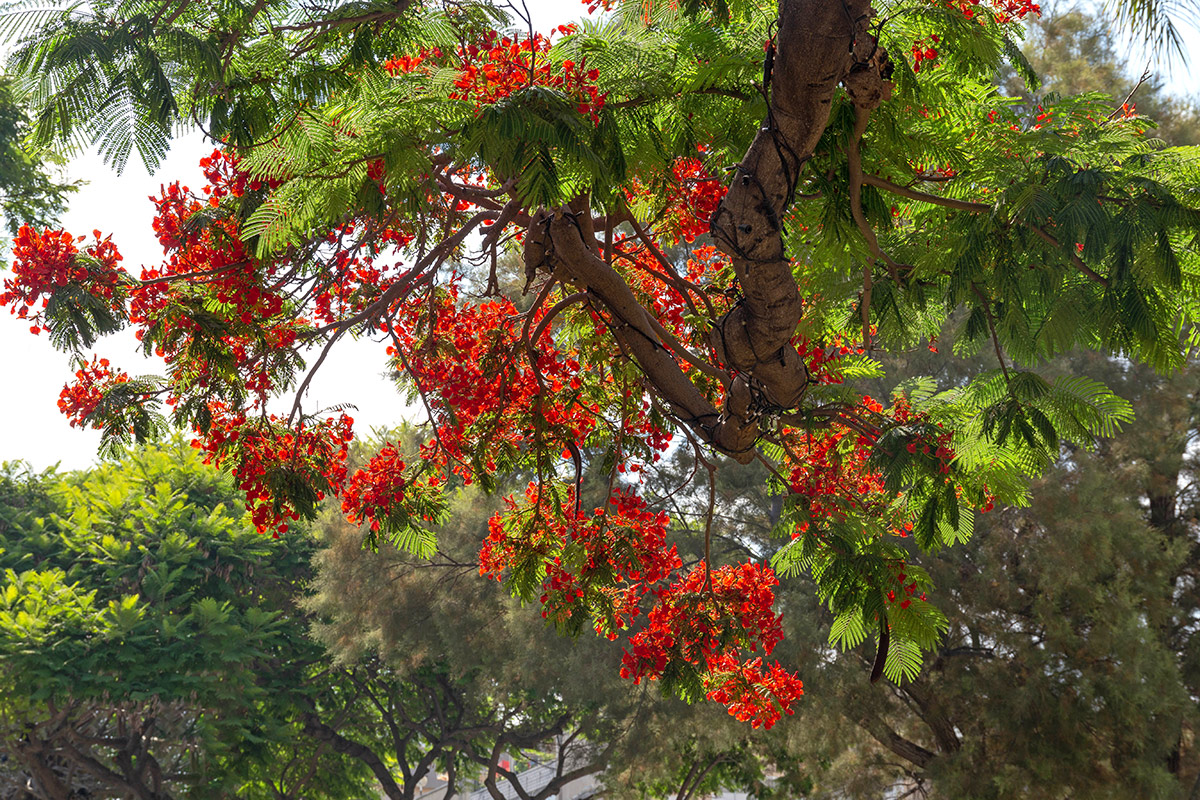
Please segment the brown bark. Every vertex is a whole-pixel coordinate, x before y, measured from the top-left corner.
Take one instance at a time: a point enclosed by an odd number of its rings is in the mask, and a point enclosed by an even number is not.
[[[49,753],[45,743],[29,737],[28,741],[16,743],[14,752],[20,762],[29,772],[36,788],[47,800],[70,800],[72,792],[60,779],[43,755]]]
[[[783,240],[782,221],[803,166],[810,157],[827,124],[836,86],[849,74],[854,62],[852,43],[865,32],[870,10],[867,2],[829,2],[825,0],[781,0],[768,116],[744,157],[739,162],[727,194],[714,215],[710,228],[719,248],[729,255],[744,297],[737,307],[714,325],[712,342],[723,362],[760,384],[770,402],[785,409],[797,405],[808,382],[803,363],[790,341],[800,317],[802,302]]]
[[[370,770],[380,784],[381,790],[391,800],[404,800],[412,796],[407,787],[402,787],[396,782],[387,766],[373,751],[361,744],[343,736],[335,729],[325,724],[314,714],[306,714],[304,720],[305,731],[319,741],[327,744],[335,751],[362,761]]]
[[[938,693],[920,681],[915,681],[904,685],[902,689],[918,706],[920,715],[932,732],[939,751],[945,755],[959,751],[962,745],[953,722],[949,717]]]
[[[735,373],[727,388],[724,408],[718,410],[694,387],[623,279],[595,252],[590,213],[576,204],[552,215],[544,212],[535,217],[526,237],[526,272],[558,270],[558,276],[588,290],[612,315],[613,335],[648,377],[655,390],[702,439],[742,462],[752,461],[761,413],[796,408],[809,384],[805,363],[790,342],[801,316],[802,302],[785,247],[781,222],[802,170],[826,127],[836,87],[845,81],[857,106],[877,107],[883,81],[873,56],[876,44],[867,32],[870,10],[867,0],[781,0],[768,117],[737,167],[730,188],[710,223],[717,246],[729,255],[743,296],[734,310],[714,321],[709,338],[720,360]]]
[[[859,724],[865,730],[877,741],[891,752],[918,767],[924,769],[934,760],[935,754],[923,747],[906,739],[891,729],[879,719],[861,719]]]

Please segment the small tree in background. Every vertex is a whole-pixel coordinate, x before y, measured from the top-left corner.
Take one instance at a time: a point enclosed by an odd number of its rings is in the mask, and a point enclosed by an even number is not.
[[[244,512],[230,482],[201,465],[189,447],[176,445],[173,449],[142,451],[82,474],[31,476],[9,467],[4,476],[0,534],[0,747],[8,757],[4,775],[16,785],[32,779],[35,796],[59,800],[85,788],[95,796],[175,797],[185,790],[214,796],[237,788],[248,764],[266,755],[269,741],[286,735],[291,694],[319,649],[304,640],[304,624],[292,604],[306,577],[313,544],[303,537],[276,541],[257,536],[244,520]],[[355,774],[335,770],[325,778],[355,786]]]
[[[29,129],[29,120],[26,111],[18,101],[9,78],[0,75],[0,144],[0,202],[0,214],[3,218],[7,237],[0,238],[0,267],[6,266],[12,238],[17,234],[21,225],[45,226],[53,223],[65,207],[70,194],[78,188],[78,184],[61,180],[54,172],[61,164],[61,159],[51,152],[31,150],[26,145]]]

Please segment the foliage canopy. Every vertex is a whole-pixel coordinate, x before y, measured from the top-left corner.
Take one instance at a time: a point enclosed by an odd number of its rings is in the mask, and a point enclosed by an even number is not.
[[[662,681],[691,700],[706,695],[755,725],[771,726],[801,695],[800,680],[767,656],[783,634],[773,603],[778,577],[807,572],[834,618],[831,641],[846,648],[877,639],[876,676],[911,680],[949,623],[927,596],[932,582],[913,557],[970,538],[978,512],[1026,503],[1026,483],[1056,459],[1062,445],[1110,435],[1131,418],[1129,405],[1091,378],[1040,375],[1039,364],[1076,348],[1092,348],[1165,370],[1179,368],[1196,339],[1200,164],[1196,148],[1163,146],[1149,121],[1099,95],[1042,96],[1033,109],[993,85],[998,68],[1009,65],[1035,93],[1039,81],[1021,51],[1022,19],[1039,8],[1023,0],[890,2],[613,3],[610,12],[541,36],[500,3],[127,2],[13,13],[6,24],[21,39],[12,64],[29,82],[39,137],[96,140],[120,167],[135,148],[151,161],[164,151],[172,125],[192,120],[218,141],[199,193],[174,183],[156,201],[155,226],[166,260],[132,275],[105,237],[84,246],[65,232],[22,229],[2,302],[82,360],[60,403],[77,424],[101,426],[111,447],[174,423],[195,430],[195,446],[236,475],[259,529],[281,532],[335,495],[351,520],[417,554],[433,554],[452,476],[491,489],[512,473],[530,481],[491,522],[480,565],[564,628],[626,639],[623,675]],[[666,534],[667,515],[647,508],[638,479],[673,447],[693,448],[698,470],[760,462],[782,504],[775,534],[788,543],[769,564],[685,564]],[[389,444],[353,474],[345,468],[353,419],[304,406],[309,377],[344,336],[379,340],[401,382],[429,415],[430,436],[412,464]],[[884,399],[864,396],[862,382],[881,374],[879,355],[927,345],[953,315],[959,353],[992,348],[999,367],[944,390],[915,378]],[[84,354],[99,336],[126,326],[166,364],[164,376],[134,377]],[[609,476],[599,504],[583,504],[581,475],[594,468]],[[521,260],[522,288],[503,269],[514,254]],[[294,397],[288,414],[269,413],[269,399]]]

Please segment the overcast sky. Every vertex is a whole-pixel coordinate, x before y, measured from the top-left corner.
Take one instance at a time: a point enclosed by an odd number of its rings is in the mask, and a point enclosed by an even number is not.
[[[82,468],[94,461],[99,433],[70,428],[56,405],[60,390],[74,369],[67,355],[54,350],[45,336],[32,337],[26,324],[4,313],[0,320],[0,460],[25,460],[39,470],[59,462],[62,468]],[[68,166],[70,177],[88,182],[73,198],[62,220],[63,228],[78,235],[97,229],[112,234],[132,272],[137,273],[137,264],[158,264],[163,255],[149,225],[153,209],[147,197],[159,192],[161,184],[175,181],[201,183],[197,161],[212,148],[197,134],[178,140],[161,168],[151,176],[136,161],[119,177],[96,156],[79,157]],[[360,433],[399,422],[406,404],[381,375],[386,363],[381,347],[365,341],[340,344],[319,372],[306,402],[306,408],[352,402],[359,407],[354,413]],[[97,352],[132,374],[157,371],[159,363],[141,360],[132,336],[118,336],[98,343]],[[537,29],[543,30],[581,16],[582,6],[568,0],[529,0]],[[1174,94],[1196,93],[1197,85],[1187,69],[1156,67]],[[1191,53],[1200,52],[1200,34],[1193,27],[1187,30]],[[1139,71],[1146,58],[1131,56],[1132,68]]]

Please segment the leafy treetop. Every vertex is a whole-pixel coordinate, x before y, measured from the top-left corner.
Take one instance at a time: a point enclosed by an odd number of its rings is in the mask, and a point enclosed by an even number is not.
[[[970,537],[976,513],[1024,501],[1026,480],[1056,458],[1060,442],[1110,435],[1131,410],[1101,384],[1079,377],[1042,378],[1034,367],[1075,347],[1095,348],[1171,370],[1193,345],[1199,221],[1196,150],[1165,147],[1148,134],[1153,124],[1094,95],[1043,98],[1032,113],[992,85],[1002,63],[1037,85],[1019,46],[1023,18],[1040,10],[1026,1],[830,2],[612,3],[609,13],[538,35],[504,3],[277,3],[103,2],[11,17],[22,39],[13,62],[31,82],[39,135],[95,138],[120,165],[135,146],[153,157],[175,120],[192,119],[219,141],[198,192],[176,182],[153,201],[164,261],[130,273],[110,239],[23,228],[1,302],[82,360],[61,405],[77,424],[102,427],[109,445],[154,434],[170,420],[195,432],[194,446],[235,475],[260,530],[279,532],[332,496],[374,535],[429,555],[451,477],[493,488],[498,476],[522,474],[530,486],[492,520],[480,571],[500,578],[565,628],[626,639],[625,671],[633,680],[660,679],[690,698],[707,695],[754,725],[770,726],[798,700],[801,681],[768,657],[782,631],[772,592],[779,578],[806,569],[834,616],[833,642],[853,647],[877,631],[876,677],[910,678],[947,625],[905,540],[928,552]],[[776,533],[790,542],[770,564],[685,566],[639,492],[641,478],[670,447],[693,448],[698,470],[760,462],[784,505]],[[429,438],[415,459],[385,445],[361,470],[345,468],[352,418],[304,407],[312,373],[345,336],[374,338],[429,419]],[[951,314],[962,320],[957,349],[993,348],[1000,367],[942,393],[915,379],[888,398],[865,397],[855,386],[882,370],[873,355],[927,345]],[[165,365],[164,376],[134,377],[86,356],[98,336],[127,326]],[[608,492],[598,505],[583,505],[578,477],[593,467],[608,473]],[[517,254],[525,286],[512,286],[503,267]],[[289,413],[271,413],[269,399],[292,397]]]

